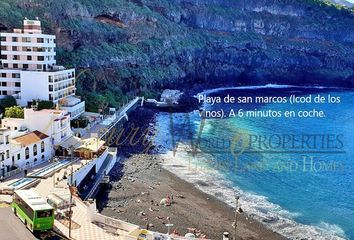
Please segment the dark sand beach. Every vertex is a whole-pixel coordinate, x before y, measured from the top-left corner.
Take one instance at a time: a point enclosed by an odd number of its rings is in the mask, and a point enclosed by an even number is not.
[[[191,229],[201,235],[205,235],[209,239],[222,239],[223,232],[228,232],[233,236],[234,209],[221,201],[209,195],[202,192],[189,183],[177,177],[173,174],[162,168],[160,164],[162,160],[158,155],[147,155],[140,154],[133,155],[122,163],[120,180],[113,182],[112,190],[109,192],[106,204],[102,210],[102,214],[131,222],[154,231],[166,233],[168,228],[164,225],[168,222],[167,218],[170,217],[170,223],[174,224],[171,230],[179,233],[184,236]],[[261,224],[252,220],[243,214],[239,214],[238,221],[238,239],[252,239],[257,240],[262,239],[271,240],[284,239],[283,237],[266,228]],[[161,199],[168,195],[173,195],[173,203],[166,207],[159,204]]]

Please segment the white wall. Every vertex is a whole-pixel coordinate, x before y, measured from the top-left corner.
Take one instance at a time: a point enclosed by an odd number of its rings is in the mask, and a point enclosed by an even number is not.
[[[81,182],[87,175],[90,170],[91,170],[93,166],[96,166],[96,173],[97,173],[102,165],[108,154],[108,148],[100,157],[95,159],[96,160],[91,161],[85,166],[79,169],[78,171],[74,172],[73,181],[75,182],[76,180],[76,186],[78,186]],[[70,177],[68,177],[68,182],[70,185]]]
[[[32,131],[37,130],[46,134],[52,138],[52,144],[56,145],[57,144],[71,136],[72,136],[72,131],[70,127],[70,115],[66,111],[48,110],[35,111],[32,109],[25,109],[25,125]],[[61,119],[57,121],[56,119]]]
[[[22,106],[26,106],[28,102],[33,100],[36,99],[45,100],[49,100],[49,82],[48,78],[50,74],[49,72],[26,71],[21,71],[20,75],[21,83],[21,98],[18,103]]]
[[[55,145],[69,138],[73,134],[70,126],[70,122],[71,118],[67,111],[63,110],[47,110],[35,111],[32,109],[24,109],[24,119],[6,118],[2,120],[2,126],[8,128],[9,126],[11,130],[15,130],[16,127],[18,131],[21,126],[28,128],[31,132],[37,130],[51,137],[52,143]],[[54,120],[59,119],[58,122]]]
[[[13,150],[12,154],[15,158],[15,165],[16,165],[21,168],[28,166],[39,164],[41,162],[48,161],[53,155],[53,150],[52,146],[50,142],[50,138],[47,138],[42,140],[45,144],[45,148],[43,153],[41,150],[41,141],[31,144],[26,146],[18,147],[20,145],[16,144],[12,144],[12,148]],[[29,157],[27,160],[25,157],[25,150],[28,146],[29,152]],[[37,155],[34,155],[33,146],[37,144]],[[18,161],[17,154],[20,153],[21,158]],[[34,160],[37,159],[37,161]]]
[[[61,106],[60,108],[64,110],[67,110],[71,115],[71,119],[73,119],[77,118],[82,114],[85,112],[85,101],[81,101],[81,102],[73,106],[69,107]]]

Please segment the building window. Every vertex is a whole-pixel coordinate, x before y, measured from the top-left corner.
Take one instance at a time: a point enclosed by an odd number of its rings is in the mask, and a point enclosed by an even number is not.
[[[30,156],[29,152],[29,148],[27,146],[25,149],[25,159],[29,159],[29,154]]]
[[[39,61],[44,61],[44,56],[38,56],[37,59]]]
[[[17,42],[18,41],[17,37],[12,37],[12,42]]]
[[[41,156],[42,162],[44,160],[45,156],[43,155]]]
[[[20,160],[21,158],[21,154],[19,152],[17,155],[17,160]]]
[[[22,42],[31,42],[31,38],[27,37],[23,37],[22,40]]]
[[[44,43],[44,39],[42,38],[37,38],[37,43]]]
[[[28,69],[28,64],[23,64],[23,68],[26,69]]]
[[[31,61],[32,60],[32,56],[27,56],[27,60]]]
[[[12,51],[18,51],[18,47],[16,46],[12,46]]]
[[[1,73],[1,77],[4,78],[6,78],[6,73]]]
[[[37,64],[37,69],[42,69],[42,65],[41,64]]]
[[[6,41],[6,37],[2,36],[1,37],[0,41]]]
[[[1,46],[1,50],[4,51],[8,50],[7,49],[7,47],[5,46]]]
[[[1,82],[1,86],[5,86],[6,87],[7,86],[7,82]]]
[[[8,68],[8,63],[4,63],[3,66],[4,68]]]
[[[3,91],[2,94],[3,95],[7,95],[7,91]]]
[[[36,143],[33,147],[33,155],[36,156],[37,154],[37,147]]]
[[[12,73],[12,78],[19,78],[21,76],[17,73]]]
[[[5,136],[5,143],[8,144],[9,144],[9,136],[7,136],[9,135]]]
[[[7,55],[1,55],[1,59],[7,59]]]
[[[20,82],[16,82],[15,85],[15,87],[21,87],[21,83]]]
[[[18,69],[18,64],[13,64],[13,68]]]
[[[45,150],[45,144],[43,140],[41,143],[41,152],[43,153]]]
[[[37,162],[37,158],[36,159],[35,157],[34,162]]]
[[[18,55],[14,55],[13,58],[13,60],[19,60],[19,56]]]
[[[10,158],[10,154],[9,150],[6,150],[6,159]]]

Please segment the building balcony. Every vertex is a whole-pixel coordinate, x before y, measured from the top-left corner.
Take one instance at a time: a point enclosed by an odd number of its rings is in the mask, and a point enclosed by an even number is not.
[[[67,110],[71,116],[71,119],[73,119],[77,118],[82,114],[85,112],[85,103],[84,101],[80,101],[82,100],[76,96],[69,96],[64,99],[62,104],[60,107],[60,109],[65,110]]]

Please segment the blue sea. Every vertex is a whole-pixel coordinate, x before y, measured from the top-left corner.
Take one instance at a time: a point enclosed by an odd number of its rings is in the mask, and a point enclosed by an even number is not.
[[[231,108],[237,112],[240,108],[243,112],[257,110],[265,113],[267,110],[280,111],[322,110],[326,115],[322,118],[248,117],[202,118],[198,110],[188,113],[157,113],[155,128],[156,132],[155,143],[166,157],[166,168],[195,184],[202,190],[214,195],[231,205],[233,204],[234,194],[239,195],[241,207],[246,213],[278,232],[292,239],[354,239],[354,111],[354,92],[345,90],[318,88],[304,88],[288,86],[267,86],[212,90],[204,92],[210,96],[279,96],[288,97],[294,94],[298,96],[328,96],[340,98],[340,103],[314,103],[292,104],[288,103],[204,104],[203,110],[218,110],[223,109],[226,114]]]

